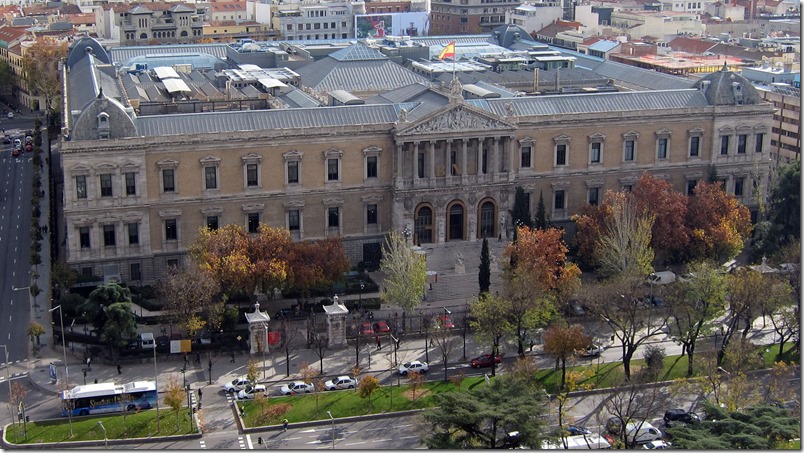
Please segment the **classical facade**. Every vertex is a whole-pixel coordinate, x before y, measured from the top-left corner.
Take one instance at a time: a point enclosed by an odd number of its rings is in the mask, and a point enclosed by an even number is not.
[[[138,116],[111,83],[85,83],[68,91],[62,154],[67,263],[84,274],[119,275],[123,280],[149,282],[162,276],[168,264],[178,263],[201,228],[215,228],[234,222],[253,232],[260,223],[288,229],[295,240],[342,237],[351,261],[377,260],[381,242],[389,230],[410,230],[416,243],[429,244],[509,236],[513,228],[509,216],[516,185],[530,193],[533,211],[541,193],[552,221],[573,231],[570,216],[587,203],[599,203],[607,189],[630,188],[644,171],[668,180],[679,190],[690,191],[699,180],[706,179],[711,163],[726,182],[726,190],[754,208],[767,186],[773,106],[763,102],[748,81],[725,69],[701,80],[694,89],[464,100],[464,88],[456,81],[449,86],[415,84],[368,99],[365,104],[328,107]],[[103,72],[80,70],[94,64],[92,54],[85,54],[67,73],[99,78]]]

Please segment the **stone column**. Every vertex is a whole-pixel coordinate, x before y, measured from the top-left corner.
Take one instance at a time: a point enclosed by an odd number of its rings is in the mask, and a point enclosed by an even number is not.
[[[452,162],[451,155],[453,147],[453,139],[447,139],[446,144],[444,148],[445,175],[449,181],[452,176]]]
[[[500,163],[499,159],[500,155],[500,139],[499,135],[494,137],[494,142],[492,154],[492,171],[491,171],[493,179],[496,179],[500,169]]]
[[[483,168],[483,152],[484,138],[482,137],[477,139],[478,140],[477,157],[476,155],[477,161],[477,170],[476,175],[484,175]]]
[[[412,142],[412,168],[413,170],[412,175],[412,179],[414,187],[418,181],[418,165],[419,141]]]
[[[467,159],[467,153],[468,139],[464,138],[462,140],[462,152],[460,165],[461,169],[461,183],[464,184],[467,182],[467,174],[468,170]]]
[[[395,183],[396,186],[401,188],[403,183],[404,178],[403,163],[404,143],[396,143],[396,159],[394,171]]]
[[[508,180],[512,182],[515,178],[515,164],[516,160],[515,141],[515,136],[508,136]],[[533,150],[530,155],[533,156]]]
[[[434,186],[436,174],[435,169],[435,141],[431,140],[429,143],[428,157],[429,163],[429,171],[425,171],[425,175],[428,176],[429,174],[429,179],[431,186]]]

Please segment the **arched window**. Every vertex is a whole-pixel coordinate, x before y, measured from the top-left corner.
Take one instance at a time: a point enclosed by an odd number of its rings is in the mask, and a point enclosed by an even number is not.
[[[448,240],[464,240],[464,224],[465,218],[463,205],[456,203],[451,205],[448,211],[448,232],[447,234]]]
[[[493,238],[495,235],[495,228],[496,224],[495,219],[495,205],[490,201],[485,201],[480,208],[480,230],[479,234],[480,238]]]
[[[140,35],[140,39],[147,39],[147,33],[141,33]]]
[[[414,228],[414,244],[433,243],[433,210],[428,206],[420,206],[416,213]]]

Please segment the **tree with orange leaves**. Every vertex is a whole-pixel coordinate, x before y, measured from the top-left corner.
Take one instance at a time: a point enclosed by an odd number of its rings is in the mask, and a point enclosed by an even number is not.
[[[529,330],[544,326],[555,313],[558,302],[566,299],[580,285],[580,270],[576,264],[567,262],[566,257],[568,249],[562,239],[563,232],[557,228],[533,229],[526,227],[518,227],[518,240],[509,244],[504,253],[508,257],[517,256],[516,266],[509,264],[505,270],[505,298],[509,301],[505,304],[508,320],[512,327],[518,344],[518,355],[524,355],[524,346]]]
[[[712,259],[720,263],[730,260],[740,253],[752,229],[750,213],[747,207],[740,204],[734,196],[725,192],[719,187],[719,183],[709,183],[700,181],[694,190],[694,194],[689,200],[685,221],[690,234],[689,259]]]
[[[254,290],[254,286],[248,287],[251,281],[250,261],[247,252],[250,239],[244,228],[234,224],[228,224],[216,230],[200,228],[196,239],[189,249],[189,253],[198,263],[201,268],[217,278],[221,285],[221,289],[224,294],[230,294],[235,291],[244,291],[248,293]]]
[[[48,36],[39,36],[34,43],[23,48],[23,77],[32,95],[45,97],[46,103],[45,108],[58,108],[61,91],[61,75],[59,69],[59,62],[67,56],[68,46],[66,41],[60,41]]]
[[[311,288],[325,288],[342,277],[342,273],[349,270],[350,266],[340,238],[328,238],[320,241],[305,241],[293,244],[288,257],[288,286],[296,288],[300,291],[303,298],[308,298]]]
[[[247,255],[250,259],[250,273],[251,280],[249,288],[258,287],[263,293],[268,294],[275,288],[283,288],[287,278],[289,256],[292,252],[294,245],[290,236],[289,230],[282,228],[273,228],[260,223],[256,235],[250,236],[247,249]]]
[[[646,211],[654,216],[655,220],[652,226],[650,245],[657,254],[663,257],[667,257],[684,251],[689,241],[688,231],[684,224],[684,219],[687,211],[688,199],[683,193],[674,190],[672,184],[667,180],[654,177],[645,172],[637,182],[636,189],[632,192],[637,209]]]

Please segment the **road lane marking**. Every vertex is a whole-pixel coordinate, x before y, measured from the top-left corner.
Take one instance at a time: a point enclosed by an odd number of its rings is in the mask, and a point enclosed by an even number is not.
[[[414,438],[418,438],[421,436],[404,436],[402,437],[397,438],[400,439],[405,439]]]
[[[317,431],[314,429],[307,429],[309,430],[304,430],[298,431],[301,433],[314,433]]]
[[[373,440],[372,443],[385,442],[393,440],[391,439],[375,439],[377,440]]]
[[[247,443],[248,449],[253,449],[253,445],[249,434],[248,433],[245,437]]]
[[[366,441],[362,442],[358,442],[350,443],[343,444],[346,446],[359,445],[369,443]]]
[[[204,440],[200,440],[199,443],[201,449],[206,449],[205,441]]]
[[[316,440],[312,441],[306,442],[306,444],[320,444],[324,442],[324,441],[319,440]],[[326,441],[329,442],[331,441]]]

